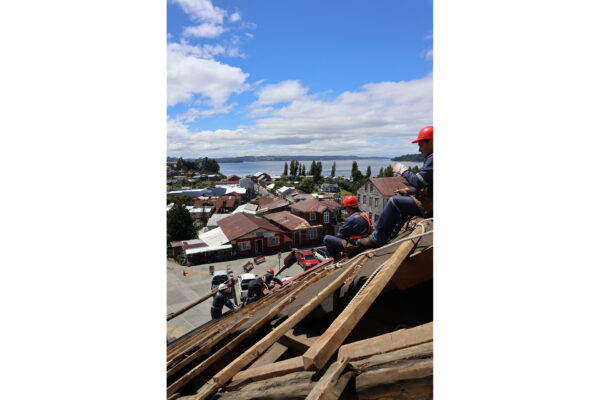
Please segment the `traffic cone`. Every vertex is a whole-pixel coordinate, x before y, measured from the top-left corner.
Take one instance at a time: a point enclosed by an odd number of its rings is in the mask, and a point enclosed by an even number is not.
[[[184,270],[182,273],[184,277],[188,275],[187,274]]]

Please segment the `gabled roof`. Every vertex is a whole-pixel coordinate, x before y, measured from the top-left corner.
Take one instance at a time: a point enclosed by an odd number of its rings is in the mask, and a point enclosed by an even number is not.
[[[273,232],[282,233],[284,232],[263,218],[256,217],[245,213],[238,213],[230,215],[232,216],[218,221],[217,223],[221,228],[228,239],[230,241],[237,239],[257,230],[262,229]]]
[[[368,179],[382,195],[388,197],[393,196],[396,189],[402,188],[409,187],[408,183],[405,178],[399,176],[394,177],[372,178]]]
[[[312,226],[304,219],[300,217],[295,215],[288,211],[284,211],[265,215],[264,218],[288,230],[293,231],[302,229],[315,228]]]
[[[262,212],[267,212],[279,208],[285,207],[289,204],[286,200],[279,198],[263,198],[259,200],[257,212],[261,213]]]
[[[332,200],[328,199],[319,200],[313,199],[309,199],[305,200],[302,200],[289,206],[290,208],[302,212],[313,212],[322,213],[327,210],[335,211],[335,210],[343,208],[343,205]]]

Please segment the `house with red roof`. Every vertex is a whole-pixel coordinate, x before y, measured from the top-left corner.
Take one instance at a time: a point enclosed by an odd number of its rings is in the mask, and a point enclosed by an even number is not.
[[[233,214],[229,217],[219,220],[217,223],[233,247],[237,255],[242,255],[247,256],[289,250],[293,241],[286,235],[284,231],[265,219],[241,212]]]
[[[344,208],[342,204],[330,199],[311,199],[301,200],[289,206],[292,213],[304,219],[314,226],[319,225],[323,225],[323,233],[324,235],[328,234],[335,235],[340,228],[341,212]]]
[[[303,218],[288,211],[284,211],[264,215],[264,218],[278,227],[285,231],[290,238],[293,238],[293,243],[294,247],[299,247],[309,245],[322,245],[323,241],[324,233],[323,225],[318,224],[312,225]]]

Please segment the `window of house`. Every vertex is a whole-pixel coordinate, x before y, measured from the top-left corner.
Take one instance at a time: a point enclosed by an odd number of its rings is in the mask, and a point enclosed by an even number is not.
[[[374,200],[374,206],[377,207],[378,207],[379,200],[380,199],[376,197]]]
[[[309,215],[309,220],[312,221],[316,220],[316,213],[314,212],[310,212]]]
[[[379,216],[378,214],[375,214],[373,223],[374,223],[378,220]]]
[[[373,217],[372,212],[369,212],[369,220],[372,220]]]
[[[317,229],[308,229],[307,232],[307,239],[309,240],[318,238]]]
[[[329,224],[330,220],[330,216],[329,212],[325,211],[323,215],[324,219],[324,224]]]
[[[357,194],[357,199],[359,203],[361,200],[361,195],[359,194]]]
[[[280,240],[279,236],[273,236],[275,237],[270,237],[268,241],[268,246],[270,247],[279,246],[280,242]]]
[[[373,198],[371,197],[369,197],[369,202],[368,200],[369,206],[372,206],[373,200]]]
[[[249,241],[244,241],[242,242],[238,242],[238,249],[241,251],[245,251],[250,250],[250,248],[251,246]]]

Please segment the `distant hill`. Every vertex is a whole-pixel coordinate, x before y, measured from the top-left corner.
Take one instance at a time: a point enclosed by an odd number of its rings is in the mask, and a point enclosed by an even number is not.
[[[389,159],[389,157],[364,157],[353,155],[344,155],[322,156],[310,155],[312,156],[302,156],[298,155],[294,156],[287,156],[255,156],[233,157],[216,158],[217,162],[222,163],[247,162],[270,161],[287,161],[296,160],[300,161],[323,160],[346,160],[350,159],[354,160],[369,159]],[[167,162],[175,162],[179,159],[176,157],[167,157]],[[194,161],[194,159],[184,159],[187,161]]]
[[[419,153],[420,154],[409,154],[396,157],[392,158],[392,161],[403,161],[420,162],[424,162],[425,160],[424,156],[423,155]]]

